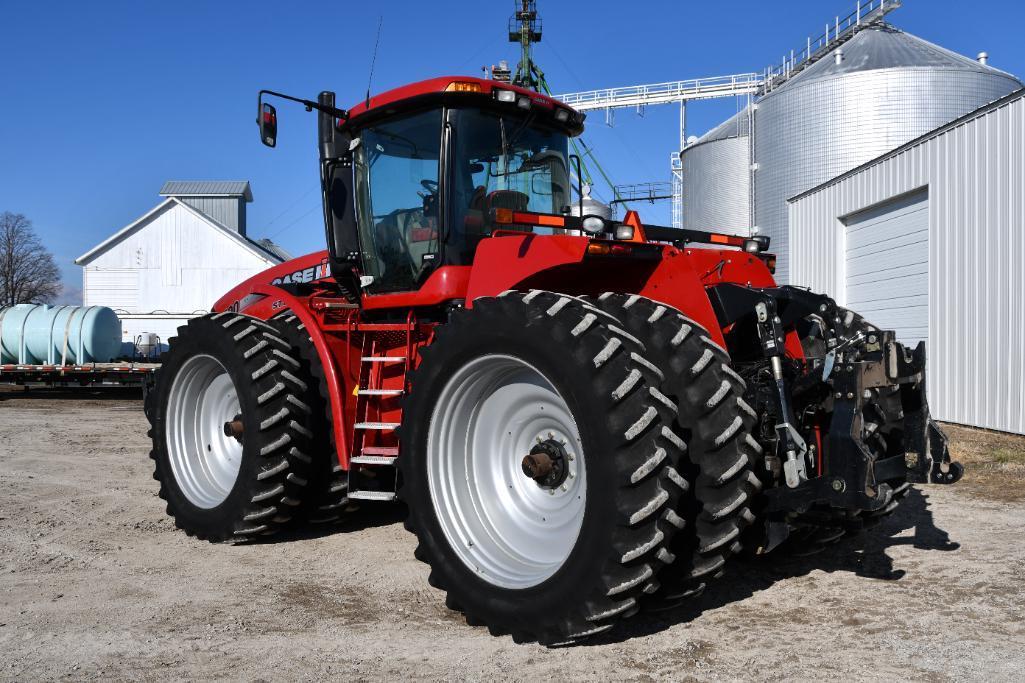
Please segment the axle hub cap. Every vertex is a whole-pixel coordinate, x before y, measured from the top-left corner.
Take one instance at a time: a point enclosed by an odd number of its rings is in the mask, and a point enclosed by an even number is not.
[[[534,446],[529,454],[523,458],[521,465],[524,475],[532,479],[542,488],[553,489],[557,488],[565,482],[569,473],[567,456],[562,444],[552,439],[548,439]]]

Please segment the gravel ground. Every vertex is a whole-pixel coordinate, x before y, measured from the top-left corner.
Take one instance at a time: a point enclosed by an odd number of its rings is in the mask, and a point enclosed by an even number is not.
[[[426,584],[426,567],[412,558],[413,537],[402,529],[398,507],[366,508],[345,525],[247,546],[211,545],[176,532],[156,495],[140,401],[125,393],[100,394],[0,393],[0,679],[229,679],[248,680],[429,678],[433,679],[818,680],[1021,680],[1025,664],[1025,499],[1023,441],[974,430],[953,429],[956,450],[978,465],[965,485],[914,492],[898,514],[868,534],[842,542],[817,555],[735,563],[728,579],[686,609],[632,619],[598,641],[563,650],[518,645],[468,625],[444,608],[442,596]]]

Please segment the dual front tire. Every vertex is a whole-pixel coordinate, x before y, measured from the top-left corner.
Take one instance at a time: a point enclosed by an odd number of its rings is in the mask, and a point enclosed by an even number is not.
[[[411,509],[406,525],[418,537],[417,557],[431,566],[429,583],[447,592],[447,605],[497,633],[510,633],[517,641],[566,642],[608,630],[620,618],[636,613],[645,601],[692,596],[721,570],[749,516],[746,505],[752,488],[750,444],[745,440],[747,416],[737,425],[739,380],[725,374],[726,357],[692,320],[693,341],[683,346],[683,336],[664,353],[654,350],[659,339],[616,300],[589,301],[537,290],[475,301],[472,311],[457,310],[422,352],[402,421],[401,494]],[[563,479],[540,484],[520,471],[521,459],[551,442],[557,459],[573,455]],[[677,369],[660,356],[684,355],[688,374],[709,351],[716,364],[705,380],[705,361],[698,372],[670,378]],[[719,400],[694,415],[682,415],[722,390],[723,377],[728,377],[729,405]],[[695,381],[700,385],[693,398],[667,395],[667,389],[683,396]],[[667,318],[677,325],[667,342],[679,336],[681,322],[673,311]]]

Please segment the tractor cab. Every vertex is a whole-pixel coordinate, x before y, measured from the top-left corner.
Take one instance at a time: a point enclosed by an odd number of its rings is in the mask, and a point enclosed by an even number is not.
[[[345,111],[335,108],[333,93],[322,93],[317,102],[300,101],[319,110],[321,165],[329,253],[335,278],[358,277],[360,287],[369,294],[415,291],[440,267],[471,265],[478,243],[496,230],[531,230],[535,226],[515,225],[511,217],[519,212],[551,217],[540,224],[540,231],[552,232],[573,209],[573,191],[581,186],[572,173],[567,141],[581,132],[584,116],[542,94],[498,82],[462,77],[433,79],[383,93]],[[277,115],[272,106],[260,100],[261,140],[272,147],[276,142]]]

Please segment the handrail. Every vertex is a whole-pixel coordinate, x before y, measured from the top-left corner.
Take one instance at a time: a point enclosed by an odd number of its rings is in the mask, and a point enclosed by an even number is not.
[[[555,96],[556,99],[580,111],[632,107],[751,94],[763,94],[778,86],[834,49],[838,43],[845,41],[863,28],[878,21],[902,5],[902,0],[858,0],[853,11],[845,17],[836,16],[832,24],[827,23],[823,34],[807,38],[805,46],[784,56],[781,63],[767,67],[762,73],[748,73],[599,89]]]
[[[845,41],[865,27],[879,21],[892,11],[902,6],[902,0],[858,0],[855,9],[845,17],[836,16],[832,24],[827,22],[824,33],[816,36],[807,38],[805,48],[798,50],[791,50],[789,56],[784,55],[781,63],[767,67],[762,74],[766,93],[780,85],[836,48],[838,43]]]
[[[754,93],[762,84],[762,77],[754,72],[724,76],[712,77],[601,89],[555,96],[556,99],[580,111],[656,104]]]

